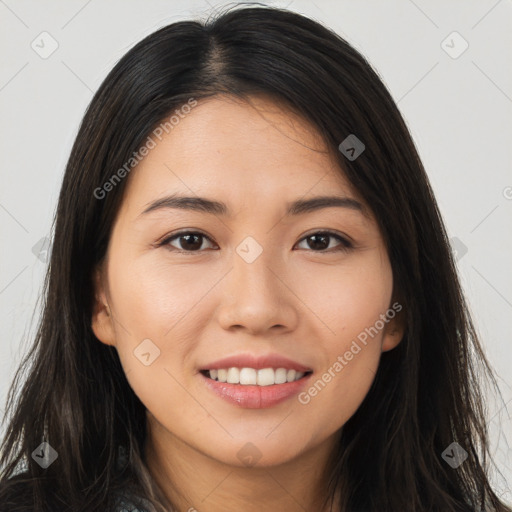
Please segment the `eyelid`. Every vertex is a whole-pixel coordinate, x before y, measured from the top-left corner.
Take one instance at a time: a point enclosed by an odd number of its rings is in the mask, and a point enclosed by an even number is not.
[[[212,243],[214,243],[211,237],[199,229],[193,228],[183,229],[164,236],[161,240],[155,243],[157,247],[169,245],[169,242],[174,239],[179,238],[179,236],[190,234],[197,234],[207,239]],[[187,251],[173,247],[172,250],[178,252],[186,253],[203,252],[201,251]]]
[[[301,236],[301,237],[294,246],[311,236],[316,234],[321,235],[326,235],[338,239],[341,244],[341,248],[333,248],[326,250],[317,251],[311,250],[308,252],[319,253],[329,253],[347,250],[354,248],[354,241],[348,235],[329,228],[316,228]],[[183,229],[165,236],[162,240],[154,244],[159,247],[169,245],[169,242],[177,238],[182,235],[193,234],[201,235],[212,243],[214,243],[211,237],[199,229],[193,228],[186,229]],[[187,251],[173,247],[172,251],[184,253],[200,253],[204,251]]]
[[[337,239],[341,243],[341,247],[335,247],[330,249],[319,251],[310,250],[307,252],[318,253],[322,253],[329,254],[335,252],[340,252],[344,250],[346,251],[354,248],[355,244],[353,240],[349,236],[335,230],[327,228],[325,229],[320,228],[310,231],[302,236],[297,243],[300,243],[309,237],[313,235],[326,235]]]
[[[355,241],[351,237],[344,233],[333,229],[327,228],[321,229],[316,228],[310,231],[309,231],[302,236],[299,241],[301,241],[306,238],[315,234],[324,234],[339,238],[345,243],[351,246],[355,245]]]

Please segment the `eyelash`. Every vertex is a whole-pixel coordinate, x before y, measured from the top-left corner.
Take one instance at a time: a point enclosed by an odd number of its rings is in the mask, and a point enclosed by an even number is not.
[[[338,233],[330,230],[323,230],[310,233],[299,240],[299,243],[315,235],[322,235],[332,237],[342,243],[337,247],[329,249],[317,250],[317,251],[310,249],[311,252],[320,253],[329,253],[347,251],[354,247],[352,243]],[[201,250],[193,250],[195,251],[174,248],[170,244],[170,242],[183,236],[188,235],[198,235],[205,238],[211,242],[212,242],[209,236],[199,231],[181,231],[170,236],[158,243],[158,247],[167,246],[170,251],[174,252],[192,254],[202,252]]]

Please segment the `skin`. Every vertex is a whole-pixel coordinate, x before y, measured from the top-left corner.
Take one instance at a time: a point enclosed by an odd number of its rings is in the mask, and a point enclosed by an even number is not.
[[[215,512],[229,510],[285,510],[289,512],[320,510],[326,492],[322,472],[344,423],[354,414],[366,395],[375,376],[381,353],[397,346],[403,333],[398,314],[308,403],[302,405],[295,396],[268,409],[246,409],[228,403],[207,389],[198,371],[207,363],[237,353],[284,355],[313,369],[313,382],[329,369],[364,329],[372,326],[392,306],[393,278],[388,255],[380,231],[366,204],[363,212],[347,208],[331,207],[286,218],[286,202],[323,195],[336,195],[361,200],[345,178],[315,128],[266,97],[252,96],[250,104],[225,95],[202,100],[157,144],[131,174],[113,229],[106,257],[95,274],[96,303],[91,325],[99,341],[115,346],[132,389],[147,408],[148,436],[144,454],[148,467],[167,497],[183,511]],[[232,217],[164,208],[141,214],[150,202],[176,192],[226,202]],[[335,237],[327,238],[328,249],[309,244],[307,236],[329,229],[353,241],[352,249],[335,251],[343,246]],[[162,247],[156,243],[183,229],[206,234],[198,242],[199,250],[181,253],[191,246],[178,237]],[[247,263],[235,249],[249,235],[264,249],[255,262]],[[147,367],[133,353],[144,339],[149,339],[160,349],[160,355]],[[249,442],[257,448],[260,458],[254,466],[247,466],[236,454]]]

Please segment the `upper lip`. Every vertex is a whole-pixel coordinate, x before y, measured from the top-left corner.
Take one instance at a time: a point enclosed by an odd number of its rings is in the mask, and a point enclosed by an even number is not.
[[[204,370],[217,369],[224,369],[233,367],[242,368],[252,368],[256,369],[273,368],[278,368],[293,369],[297,371],[306,372],[312,371],[311,368],[278,354],[272,354],[256,356],[249,354],[237,354],[208,363],[200,369]]]

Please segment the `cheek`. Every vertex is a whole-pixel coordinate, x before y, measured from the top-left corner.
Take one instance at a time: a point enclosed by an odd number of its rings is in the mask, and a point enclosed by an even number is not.
[[[312,314],[311,318],[317,317],[325,333],[323,337],[329,348],[329,352],[342,350],[346,342],[355,338],[366,329],[372,327],[389,308],[391,300],[393,282],[391,268],[388,260],[376,252],[353,260],[347,265],[340,264],[337,268],[332,266],[321,268],[313,275],[303,272],[297,272],[297,276],[293,278],[294,292],[298,298],[302,300]]]
[[[307,303],[315,305],[315,313],[322,321],[325,328],[322,346],[322,366],[317,372],[309,387],[299,396],[299,402],[308,416],[318,418],[318,424],[322,426],[317,433],[319,438],[333,432],[341,426],[355,413],[367,394],[375,377],[380,359],[384,324],[381,315],[385,315],[390,305],[392,290],[392,272],[387,260],[376,257],[363,266],[341,269],[335,274],[317,275],[314,281],[316,286],[308,288]],[[304,283],[302,295],[306,294],[306,288]]]
[[[133,337],[144,339],[153,337],[164,342],[183,327],[194,315],[194,310],[200,302],[202,298],[215,283],[217,279],[212,273],[198,275],[198,271],[193,266],[179,265],[171,266],[163,259],[141,257],[123,267],[122,263],[112,270],[110,280],[115,291],[115,307],[119,320],[124,322]]]
[[[325,337],[322,347],[323,354],[322,364],[315,373],[309,386],[298,397],[298,402],[304,409],[303,417],[314,418],[318,428],[314,435],[319,441],[337,430],[348,421],[360,406],[367,394],[375,377],[380,359],[383,333],[374,327],[380,315],[385,313],[387,304],[384,299],[387,295],[375,295],[367,291],[358,290],[358,293],[337,295],[337,304],[329,304],[329,308],[337,309],[337,320],[330,324],[336,334],[330,334]]]
[[[211,320],[212,314],[208,300],[209,294],[225,273],[222,269],[211,269],[201,273],[195,265],[172,265],[164,258],[134,258],[130,259],[117,258],[116,265],[109,268],[109,280],[111,288],[116,321],[117,350],[127,378],[133,390],[150,411],[180,411],[181,415],[191,414],[198,416],[203,412],[191,398],[187,390],[194,386],[194,358],[200,338],[199,334]]]
[[[344,356],[345,352],[340,353],[341,360],[334,360],[332,364],[318,372],[308,387],[298,397],[299,407],[303,408],[303,418],[314,418],[317,426],[314,436],[319,442],[335,432],[349,420],[360,406],[367,394],[374,379],[381,351],[364,348],[358,353],[353,355],[350,361]]]

